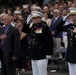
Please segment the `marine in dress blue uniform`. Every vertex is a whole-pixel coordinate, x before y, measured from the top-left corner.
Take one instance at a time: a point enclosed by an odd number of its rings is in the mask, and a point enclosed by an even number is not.
[[[69,75],[76,75],[76,8],[73,8],[70,10],[70,14],[69,14],[71,17],[72,23],[68,24],[69,25],[63,26],[61,27],[62,31],[67,31],[68,43],[68,45],[66,55],[66,60],[68,63],[69,71]],[[64,23],[65,23],[65,22],[64,21]]]
[[[47,22],[42,21],[42,15],[43,17],[42,13],[38,12],[33,12],[32,15],[32,22],[29,27],[29,31],[28,31],[31,36],[30,46],[29,55],[30,58],[32,63],[32,67],[33,75],[47,75],[47,65],[48,59],[47,61],[46,56],[50,57],[53,53],[53,41],[51,33],[49,28],[46,23]]]

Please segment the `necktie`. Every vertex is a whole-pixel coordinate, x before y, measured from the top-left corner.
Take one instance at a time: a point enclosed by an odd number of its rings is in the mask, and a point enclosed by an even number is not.
[[[54,25],[56,21],[56,20],[55,18],[54,21]]]
[[[56,19],[54,17],[53,23],[52,30],[55,30],[55,25]]]
[[[8,28],[4,27],[4,31],[3,35],[6,36],[6,33],[7,29]],[[4,40],[1,41],[1,47],[3,51],[3,48]]]

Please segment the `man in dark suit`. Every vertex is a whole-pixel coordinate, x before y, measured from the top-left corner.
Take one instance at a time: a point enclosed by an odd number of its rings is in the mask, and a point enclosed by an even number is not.
[[[50,29],[52,34],[54,38],[54,53],[56,57],[56,49],[60,48],[61,46],[61,32],[60,32],[55,28],[60,24],[62,24],[60,23],[64,20],[63,19],[60,15],[60,13],[58,9],[55,9],[54,12],[54,16],[51,23]],[[61,57],[60,55],[59,57]]]
[[[20,35],[18,29],[14,28],[16,27],[11,26],[11,20],[9,15],[8,17],[7,13],[3,18],[4,27],[0,28],[0,34],[1,48],[3,54],[2,57],[3,61],[1,62],[3,62],[2,65],[2,69],[3,71],[2,70],[2,75],[16,75],[16,64],[19,53],[20,47]]]

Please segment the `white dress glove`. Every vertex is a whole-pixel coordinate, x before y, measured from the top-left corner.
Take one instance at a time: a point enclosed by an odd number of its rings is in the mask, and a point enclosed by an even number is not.
[[[46,55],[46,59],[50,59],[51,57],[51,55]]]
[[[63,18],[63,21],[66,21],[70,14],[69,14]]]

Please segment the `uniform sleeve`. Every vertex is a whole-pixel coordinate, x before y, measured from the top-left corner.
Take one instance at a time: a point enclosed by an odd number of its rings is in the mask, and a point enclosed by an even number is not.
[[[63,20],[57,25],[56,29],[59,33],[59,31],[64,31],[64,29],[63,25],[64,25],[66,21],[63,21]]]
[[[44,36],[46,45],[46,55],[52,55],[53,53],[53,38],[51,34],[51,32],[48,26],[45,26],[44,30],[43,31]]]
[[[67,32],[68,28],[73,24],[69,24],[65,26],[63,26],[66,21],[63,21],[62,25],[57,27],[57,29],[56,27],[57,31],[63,31]]]
[[[29,26],[30,25],[25,23],[22,31],[25,33],[29,33],[30,31]]]

